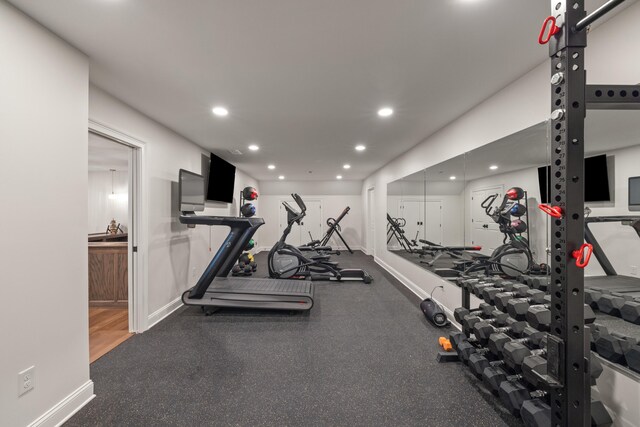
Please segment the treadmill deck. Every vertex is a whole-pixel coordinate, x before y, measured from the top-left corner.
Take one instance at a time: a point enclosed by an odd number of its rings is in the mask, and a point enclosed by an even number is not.
[[[313,305],[314,288],[310,281],[288,280],[271,279],[263,278],[216,277],[201,299],[188,298],[189,290],[183,296],[183,302],[188,305],[251,308],[258,308],[288,310],[309,310]]]

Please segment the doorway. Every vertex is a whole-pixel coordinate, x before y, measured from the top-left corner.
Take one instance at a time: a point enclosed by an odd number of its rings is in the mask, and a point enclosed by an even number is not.
[[[366,244],[366,248],[368,255],[376,256],[375,249],[375,206],[375,188],[373,187],[367,190],[367,217]]]
[[[134,183],[137,155],[136,148],[122,143],[90,130],[88,138],[88,285],[90,364],[131,337],[134,330],[132,302],[133,268],[132,262],[134,219]]]
[[[492,208],[496,207],[501,201],[504,193],[504,186],[495,186],[486,188],[474,190],[471,194],[471,244],[483,247],[479,252],[485,255],[491,255],[496,248],[503,244],[504,235],[500,232],[498,224],[492,220],[481,206],[482,202],[488,197],[495,194],[498,195]]]

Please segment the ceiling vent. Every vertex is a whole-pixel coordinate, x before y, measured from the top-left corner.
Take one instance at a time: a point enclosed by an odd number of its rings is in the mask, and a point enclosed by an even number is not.
[[[228,153],[235,155],[241,155],[243,154],[242,151],[241,151],[237,149],[231,149],[227,151],[230,152]]]

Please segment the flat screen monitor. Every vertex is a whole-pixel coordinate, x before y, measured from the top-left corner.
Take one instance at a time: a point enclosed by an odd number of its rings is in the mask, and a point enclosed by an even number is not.
[[[630,177],[628,182],[629,196],[629,211],[640,211],[640,176],[636,177]]]
[[[205,206],[204,181],[203,176],[181,169],[179,171],[179,210],[182,212],[188,212],[203,211]]]
[[[608,173],[607,160],[606,154],[593,157],[585,158],[585,202],[591,202],[610,201],[610,193]]]
[[[220,202],[231,203],[233,202],[233,198],[235,178],[236,167],[219,157],[211,153],[211,158],[209,174],[209,178],[207,192],[207,200]]]
[[[608,173],[607,159],[606,155],[593,156],[585,159],[584,163],[585,171],[585,202],[590,202],[611,201]],[[538,178],[541,197],[541,203],[550,203],[551,184],[549,179],[551,171],[550,165],[538,168]]]

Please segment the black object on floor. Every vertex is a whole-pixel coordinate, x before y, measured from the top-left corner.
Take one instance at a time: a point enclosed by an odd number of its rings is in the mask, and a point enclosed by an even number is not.
[[[67,422],[67,426],[123,425],[140,426],[191,425],[284,426],[333,425],[365,426],[390,425],[415,426],[489,426],[522,425],[520,421],[506,412],[500,404],[468,370],[458,364],[438,364],[438,338],[444,331],[429,324],[418,307],[419,299],[373,262],[372,258],[357,251],[352,255],[344,252],[338,259],[342,265],[364,268],[375,277],[371,285],[358,282],[316,282],[316,304],[310,312],[293,315],[277,312],[224,309],[209,317],[203,316],[198,307],[184,307],[144,334],[136,335],[91,365],[91,376],[97,397]],[[267,273],[265,252],[256,257],[259,275]]]

